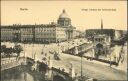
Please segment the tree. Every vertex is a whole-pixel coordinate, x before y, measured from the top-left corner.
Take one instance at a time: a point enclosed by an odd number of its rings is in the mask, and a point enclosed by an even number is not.
[[[15,45],[13,48],[13,52],[17,54],[17,57],[20,56],[21,51],[23,51],[23,49],[21,45]]]
[[[2,45],[1,48],[1,53],[5,53],[6,45]]]
[[[12,53],[12,48],[10,47],[11,48],[6,48],[5,51],[6,56],[10,58],[10,57]]]

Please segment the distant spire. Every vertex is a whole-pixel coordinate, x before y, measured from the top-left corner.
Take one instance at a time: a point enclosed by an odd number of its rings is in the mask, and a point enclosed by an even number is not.
[[[101,29],[103,29],[103,20],[101,18]]]

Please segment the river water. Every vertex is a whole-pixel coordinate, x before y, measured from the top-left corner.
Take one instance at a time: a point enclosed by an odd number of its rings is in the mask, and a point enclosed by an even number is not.
[[[43,78],[45,77],[39,73],[35,72],[32,72],[28,70],[28,69],[24,67],[19,67],[21,68],[18,67],[10,70],[7,70],[3,72],[2,71],[1,77],[1,81],[47,81]]]

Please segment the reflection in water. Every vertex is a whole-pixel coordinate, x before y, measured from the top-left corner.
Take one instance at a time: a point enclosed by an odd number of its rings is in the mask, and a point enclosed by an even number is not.
[[[41,79],[43,76],[41,78],[37,77],[36,73],[34,73],[36,74],[32,73],[26,69],[22,69],[24,68],[20,69],[14,68],[16,69],[12,69],[7,71],[2,72],[1,81],[46,81],[43,79]]]
[[[33,76],[29,74],[26,72],[21,72],[21,73],[17,75],[14,73],[4,75],[9,78],[5,78],[1,81],[34,81]],[[3,75],[2,74],[2,76],[3,76]]]

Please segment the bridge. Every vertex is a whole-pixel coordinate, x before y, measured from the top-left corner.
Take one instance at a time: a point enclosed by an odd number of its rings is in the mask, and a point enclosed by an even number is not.
[[[1,71],[2,71],[16,67],[20,65],[24,62],[24,59],[22,58],[18,59],[14,57],[15,58],[3,58],[1,61]]]
[[[72,48],[64,52],[62,52],[66,54],[70,54],[75,56],[78,56],[81,57],[81,56],[85,58],[86,58],[91,60],[96,60],[97,61],[103,62],[108,64],[113,64],[113,65],[116,65],[117,67],[118,63],[114,61],[106,60],[105,59],[95,58],[94,56],[92,57],[92,56],[85,56],[84,54],[87,53],[90,50],[94,49],[96,45],[100,44],[97,42],[92,44],[85,43],[78,46],[76,46],[77,47],[77,49],[75,49],[75,47]],[[108,44],[103,44],[104,45],[104,48],[108,48],[109,46]],[[75,50],[78,50],[77,54],[75,54]],[[102,43],[101,43],[102,44]],[[84,55],[84,56],[83,55]]]
[[[52,67],[53,68],[49,69],[48,70],[46,73],[46,78],[47,80],[58,81],[72,81],[72,79],[69,73],[68,73],[63,70],[62,70]]]
[[[65,52],[63,53],[74,54],[82,54],[93,48],[93,44],[89,43],[84,43],[78,46],[73,47],[70,49],[62,52]],[[77,49],[77,53],[75,53],[76,51]]]

